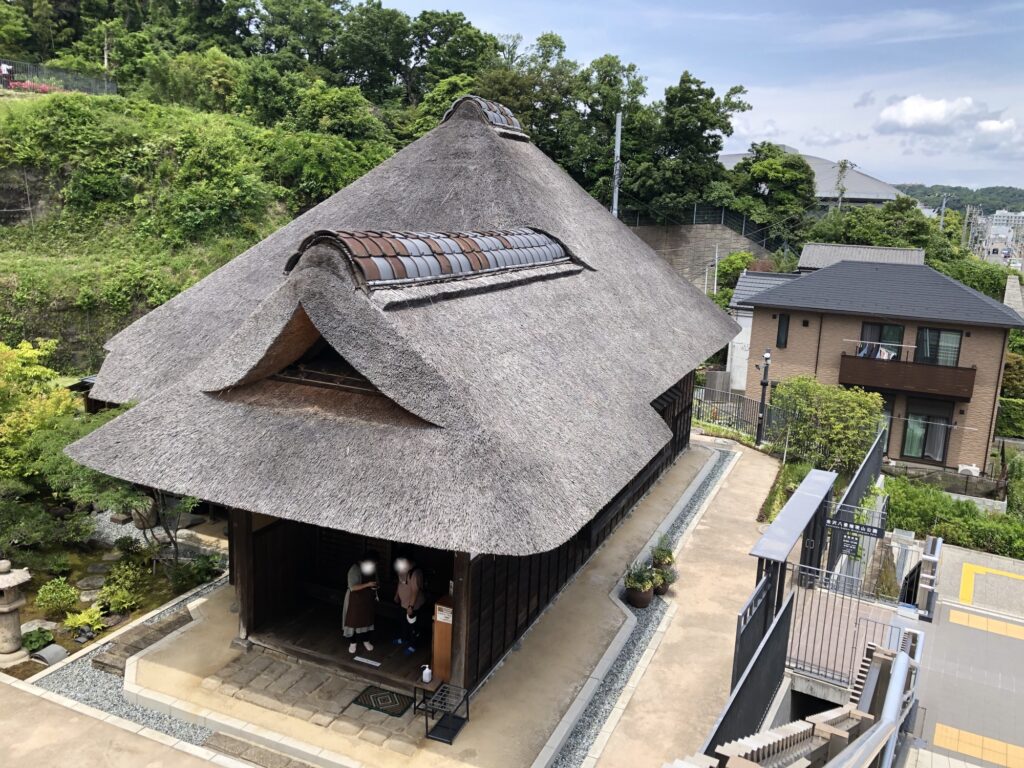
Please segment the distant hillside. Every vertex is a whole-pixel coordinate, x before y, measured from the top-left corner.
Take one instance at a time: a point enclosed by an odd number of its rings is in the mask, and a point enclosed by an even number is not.
[[[895,184],[897,188],[929,207],[938,208],[941,204],[943,194],[948,194],[947,207],[956,210],[964,210],[967,205],[981,206],[987,214],[999,209],[1018,211],[1024,210],[1024,189],[1007,186],[986,187],[975,190],[961,186],[909,184]]]

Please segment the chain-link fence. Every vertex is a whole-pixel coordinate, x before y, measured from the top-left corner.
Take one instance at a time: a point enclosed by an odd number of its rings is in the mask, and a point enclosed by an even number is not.
[[[93,76],[11,59],[0,58],[0,89],[26,93],[46,93],[64,91],[76,91],[91,94],[117,94],[117,83],[107,76]]]

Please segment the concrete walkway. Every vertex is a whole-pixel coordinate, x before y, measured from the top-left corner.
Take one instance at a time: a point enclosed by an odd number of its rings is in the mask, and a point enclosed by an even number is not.
[[[16,689],[0,682],[0,764],[6,768],[31,768],[64,765],[103,766],[110,768],[209,768],[210,763],[153,740]]]
[[[990,610],[1016,617],[1024,618],[1024,561],[944,544],[939,565],[939,592],[941,600],[984,610]]]
[[[208,709],[236,718],[236,722],[262,727],[371,766],[484,766],[491,768],[528,766],[538,754],[624,621],[622,610],[607,597],[611,589],[714,452],[696,441],[620,526],[522,640],[472,702],[471,719],[453,747],[422,741],[411,755],[402,754],[368,740],[204,688],[201,682],[236,658],[240,652],[229,647],[238,618],[227,610],[231,593],[225,589],[209,596],[207,619],[186,630],[177,641],[160,646],[138,660],[136,680],[139,685],[194,707],[199,712]],[[758,491],[742,490],[752,479],[736,485],[734,502],[750,522],[760,503],[751,501]],[[754,580],[745,572],[733,591],[746,595]],[[774,476],[771,459],[764,459],[761,471],[767,473],[764,495]],[[697,575],[684,567],[682,580],[697,586]]]
[[[677,556],[680,578],[671,594],[677,609],[667,624],[664,635],[634,690],[625,692],[626,704],[596,764],[610,768],[629,765],[656,766],[698,752],[728,698],[735,636],[736,616],[755,585],[756,561],[747,553],[760,536],[756,515],[778,472],[779,461],[743,446],[735,446],[741,454],[690,536],[685,539]]]

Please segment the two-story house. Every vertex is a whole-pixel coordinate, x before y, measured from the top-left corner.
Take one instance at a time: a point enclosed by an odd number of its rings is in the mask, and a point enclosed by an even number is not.
[[[857,386],[882,393],[890,423],[888,455],[893,460],[958,468],[963,465],[986,467],[996,416],[1009,330],[1024,327],[1024,320],[1016,311],[924,265],[864,263],[844,261],[781,284],[745,299],[754,308],[750,348],[759,352],[771,349],[770,379],[774,383],[796,375],[811,375],[823,383]],[[760,397],[760,373],[752,367],[762,359],[760,354],[750,354],[745,394],[754,399]]]

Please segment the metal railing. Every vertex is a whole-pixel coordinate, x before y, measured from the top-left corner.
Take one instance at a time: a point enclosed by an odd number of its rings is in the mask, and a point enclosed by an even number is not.
[[[650,215],[650,210],[629,210],[622,208],[620,216],[621,220],[631,226],[643,226],[671,224],[684,225],[721,225],[729,228],[759,246],[769,251],[788,250],[788,243],[782,238],[773,236],[768,225],[757,223],[744,214],[719,206],[703,203],[694,203],[671,216],[659,217]]]
[[[0,89],[29,93],[45,93],[57,91],[76,91],[96,95],[117,93],[117,83],[109,77],[88,75],[57,68],[10,59],[0,58]]]
[[[760,405],[759,401],[727,391],[696,387],[694,391],[694,401],[693,416],[696,420],[735,430],[752,438],[756,437]],[[784,439],[787,420],[787,412],[766,402],[765,407],[765,424],[763,436],[765,442],[774,443]]]

